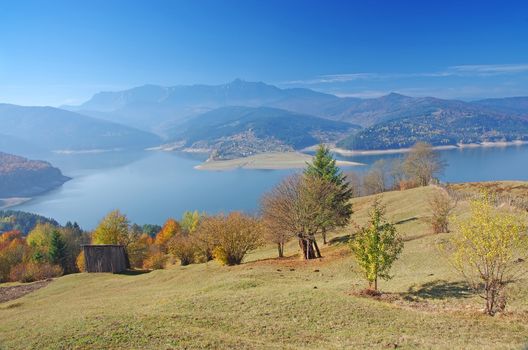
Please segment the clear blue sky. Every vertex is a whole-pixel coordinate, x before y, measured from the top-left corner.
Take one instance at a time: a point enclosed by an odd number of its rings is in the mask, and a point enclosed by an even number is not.
[[[528,95],[528,1],[367,1],[326,1],[250,0],[228,1],[84,0],[46,1],[0,0],[0,102],[46,105],[81,102],[98,91],[123,89],[147,83],[170,85],[202,83],[219,84],[238,78],[263,81],[284,87],[302,86],[343,95],[360,96],[376,96],[392,91],[418,96],[427,95],[466,99],[497,96]]]

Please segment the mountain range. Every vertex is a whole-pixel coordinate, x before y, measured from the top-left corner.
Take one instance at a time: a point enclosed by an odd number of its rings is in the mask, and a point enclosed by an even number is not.
[[[494,141],[526,140],[528,136],[528,97],[489,99],[469,102],[428,97],[412,97],[394,93],[376,98],[364,99],[349,97],[340,97],[303,88],[284,89],[260,82],[248,82],[237,79],[229,83],[220,85],[198,85],[167,87],[148,85],[117,92],[101,92],[80,106],[64,106],[71,110],[158,133],[168,142],[184,141],[183,145],[189,148],[190,142],[207,147],[221,139],[224,147],[229,140],[238,142],[245,137],[250,143],[275,138],[283,140],[286,133],[305,133],[303,139],[308,141],[315,131],[284,127],[287,119],[294,125],[298,125],[299,119],[292,116],[313,117],[305,123],[314,123],[316,116],[318,127],[334,131],[333,137],[325,139],[344,148],[366,150],[408,147],[417,141],[425,141],[437,145]],[[251,130],[258,115],[265,119],[270,117],[263,107],[283,116],[282,123],[266,129],[256,140]],[[237,124],[237,136],[233,135],[233,127],[219,125],[224,121],[233,122],[225,115],[231,113],[231,118],[242,120],[247,117],[247,122]],[[319,119],[324,119],[344,123],[340,132],[335,132],[335,126],[325,125]],[[254,108],[252,112],[245,110],[245,116],[240,118],[241,107]],[[289,142],[283,142],[283,146],[300,147]],[[321,141],[314,137],[311,141]]]
[[[364,150],[408,147],[417,141],[425,141],[437,145],[448,145],[494,141],[528,140],[528,97],[489,99],[469,102],[428,97],[412,97],[394,93],[376,98],[364,99],[338,96],[302,88],[284,89],[260,82],[246,82],[238,79],[226,84],[216,85],[197,85],[166,87],[155,85],[146,85],[122,91],[98,93],[80,106],[46,107],[28,107],[0,104],[0,150],[24,155],[34,149],[52,151],[64,150],[73,151],[104,149],[142,149],[161,145],[171,145],[170,149],[206,149],[217,158],[226,158],[268,151],[295,150],[302,149],[311,143],[328,142],[349,149]]]

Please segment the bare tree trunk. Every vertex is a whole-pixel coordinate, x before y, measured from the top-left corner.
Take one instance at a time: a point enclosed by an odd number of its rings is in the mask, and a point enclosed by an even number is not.
[[[284,256],[284,244],[281,242],[280,241],[277,245],[278,251],[278,257],[281,258]]]
[[[495,291],[493,285],[488,282],[487,281],[485,285],[486,301],[486,306],[485,313],[491,316],[493,316],[495,312],[494,308],[495,304]]]
[[[323,242],[326,246],[327,243],[326,234],[326,229],[323,229],[322,232]]]
[[[304,238],[303,236],[299,236],[299,245],[303,254],[303,258],[307,260],[316,258],[315,254],[312,240],[308,238]]]
[[[317,258],[321,258],[322,257],[318,246],[316,241],[314,237],[313,241],[312,241],[316,251],[316,256]]]

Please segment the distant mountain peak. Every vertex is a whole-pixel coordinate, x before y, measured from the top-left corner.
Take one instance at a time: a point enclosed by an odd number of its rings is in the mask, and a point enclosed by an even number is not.
[[[396,100],[407,99],[412,99],[412,97],[411,97],[394,92],[392,92],[386,95],[381,97],[381,98],[388,99]]]

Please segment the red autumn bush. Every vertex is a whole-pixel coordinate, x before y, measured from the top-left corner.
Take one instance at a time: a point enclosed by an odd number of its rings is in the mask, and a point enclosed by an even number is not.
[[[30,262],[26,263],[21,263],[13,267],[10,272],[10,281],[31,282],[60,276],[63,274],[63,270],[60,266],[47,263],[39,263]]]

